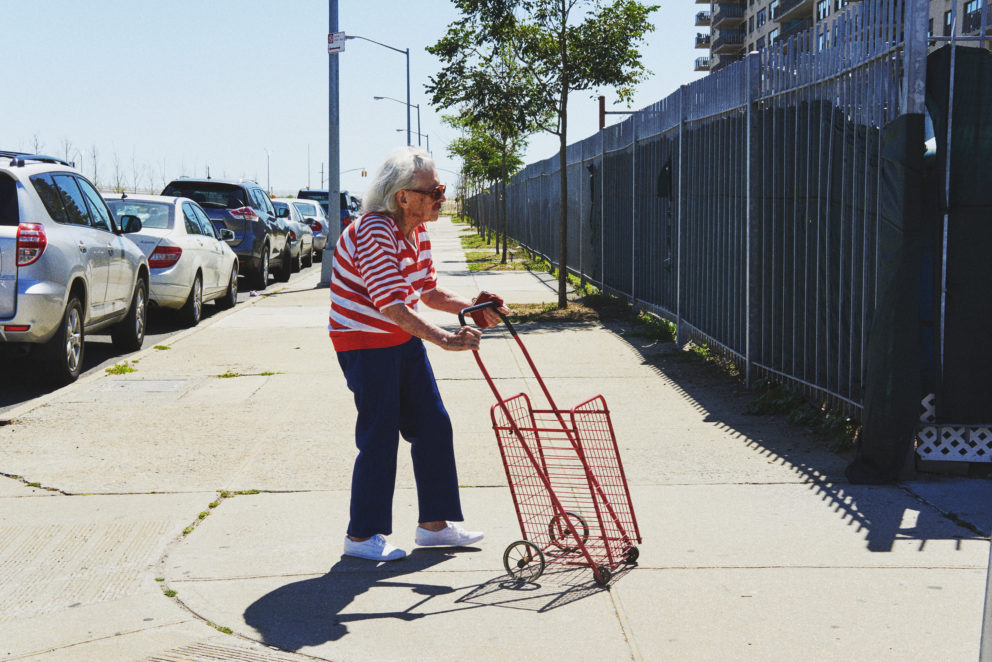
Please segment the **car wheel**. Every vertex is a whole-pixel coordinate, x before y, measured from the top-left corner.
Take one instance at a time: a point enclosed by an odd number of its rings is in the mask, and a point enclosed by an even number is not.
[[[303,251],[301,245],[299,251],[295,258],[291,258],[291,269],[292,273],[296,273],[302,270],[303,266]]]
[[[187,327],[192,327],[197,325],[202,318],[203,300],[203,294],[202,281],[199,272],[195,277],[188,298],[181,310],[180,314]]]
[[[141,348],[144,338],[147,320],[147,284],[143,278],[138,278],[132,298],[131,305],[125,318],[112,328],[111,334],[112,342],[116,348],[126,351],[135,351]]]
[[[323,258],[323,250],[316,250],[314,256],[314,261],[318,263],[322,262]]]
[[[280,269],[276,274],[276,279],[281,282],[287,282],[291,277],[293,270],[293,260],[292,256],[287,248],[282,257],[282,264]]]
[[[260,266],[254,273],[252,278],[250,288],[256,290],[264,290],[267,286],[269,274],[269,247],[267,243],[263,248],[261,259]]]
[[[228,309],[234,307],[237,302],[238,284],[237,286],[238,276],[237,266],[232,266],[231,274],[228,287],[223,296],[215,300],[216,306],[221,309]]]
[[[308,268],[313,265],[313,247],[312,245],[308,248],[306,256],[303,262],[304,266]]]
[[[65,384],[76,380],[81,372],[83,363],[85,344],[85,334],[83,324],[82,306],[78,296],[72,295],[67,305],[59,329],[45,347],[46,352],[50,357],[48,374],[51,381],[58,384]]]

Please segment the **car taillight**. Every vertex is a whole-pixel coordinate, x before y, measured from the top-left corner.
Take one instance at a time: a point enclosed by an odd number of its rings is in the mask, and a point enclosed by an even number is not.
[[[149,257],[148,262],[150,268],[162,268],[174,266],[180,258],[182,253],[182,248],[175,246],[160,246],[156,247]]]
[[[44,252],[47,246],[47,236],[44,228],[41,224],[33,223],[19,223],[16,238],[16,266],[27,266],[38,260]]]
[[[290,241],[294,241],[298,238],[297,237],[294,231],[290,229],[289,232],[289,237]]]
[[[311,223],[311,227],[314,232],[318,232],[322,231],[323,227],[319,221],[314,221]]]
[[[259,217],[255,210],[248,206],[235,209],[229,211],[231,215],[244,220],[253,221],[258,221]]]

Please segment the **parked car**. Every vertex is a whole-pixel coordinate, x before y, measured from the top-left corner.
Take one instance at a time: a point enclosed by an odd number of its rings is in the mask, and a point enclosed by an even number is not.
[[[320,263],[329,237],[329,227],[323,207],[317,201],[293,199],[292,204],[310,227],[313,234],[315,260]]]
[[[139,350],[145,337],[149,268],[144,253],[125,235],[141,231],[140,218],[125,215],[116,220],[93,184],[68,163],[57,158],[13,152],[0,152],[0,349],[30,355],[46,363],[49,375],[57,384],[76,380],[82,369],[87,334],[109,328],[114,346],[126,351]]]
[[[232,181],[226,180],[180,178],[169,183],[162,192],[163,196],[184,197],[194,200],[203,208],[217,230],[230,229],[236,237],[228,242],[239,259],[239,273],[244,276],[250,289],[263,290],[267,285],[270,268],[275,267],[274,274],[277,280],[288,281],[292,272],[292,261],[289,253],[288,238],[289,229],[285,221],[277,217],[269,197],[257,183],[249,180]]]
[[[278,217],[287,221],[290,231],[291,258],[294,271],[298,271],[303,267],[311,267],[314,260],[314,235],[312,229],[292,203],[294,199],[282,198],[274,198],[272,202]]]
[[[348,191],[341,191],[339,204],[340,214],[340,229],[343,230],[354,220],[358,219],[360,204],[357,199],[350,195]],[[321,205],[325,212],[325,216],[329,216],[329,194],[327,190],[307,189],[300,189],[297,195],[299,199],[311,200],[315,200]]]
[[[119,217],[125,215],[139,217],[143,228],[131,237],[147,257],[150,270],[149,300],[153,306],[179,311],[187,326],[196,326],[202,317],[203,302],[212,301],[221,309],[231,308],[237,303],[238,283],[238,258],[226,242],[236,238],[230,229],[216,230],[204,210],[189,198],[145,195],[113,196],[104,196],[110,209]]]

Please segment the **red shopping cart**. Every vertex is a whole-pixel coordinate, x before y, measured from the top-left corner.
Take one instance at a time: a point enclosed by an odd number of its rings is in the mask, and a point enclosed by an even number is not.
[[[523,539],[510,544],[503,555],[504,567],[510,576],[521,581],[535,581],[549,564],[591,567],[597,584],[606,585],[619,565],[635,563],[639,554],[636,544],[642,543],[605,398],[597,395],[570,409],[558,408],[521,339],[508,319],[500,313],[503,322],[519,347],[548,403],[549,409],[535,409],[525,392],[503,399],[477,350],[473,354],[497,402],[491,409],[491,417]],[[459,315],[460,324],[465,325],[464,315],[487,307],[497,309],[498,303],[488,302],[463,309]]]

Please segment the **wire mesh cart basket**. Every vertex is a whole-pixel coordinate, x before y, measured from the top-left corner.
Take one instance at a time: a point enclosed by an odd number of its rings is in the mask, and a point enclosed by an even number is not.
[[[635,563],[639,554],[636,544],[642,543],[606,400],[599,394],[569,409],[558,408],[518,334],[504,316],[503,320],[527,362],[549,405],[548,409],[535,409],[525,392],[503,399],[477,351],[472,353],[497,401],[491,408],[491,417],[523,539],[509,544],[504,553],[504,566],[510,576],[521,581],[535,581],[549,564],[591,567],[597,584],[608,585],[618,565]],[[492,302],[464,309],[459,317],[464,326],[464,314],[485,307],[496,307]]]

